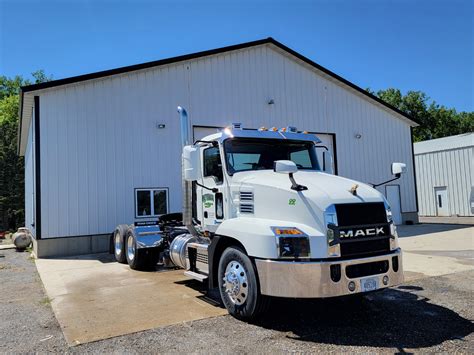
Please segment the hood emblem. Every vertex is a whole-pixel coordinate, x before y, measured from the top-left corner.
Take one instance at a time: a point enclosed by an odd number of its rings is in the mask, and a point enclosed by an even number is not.
[[[354,184],[349,191],[352,195],[356,196],[357,194],[357,189],[359,186],[358,184]]]

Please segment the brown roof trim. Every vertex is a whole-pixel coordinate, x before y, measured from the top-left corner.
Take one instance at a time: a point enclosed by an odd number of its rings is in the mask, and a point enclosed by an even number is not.
[[[129,66],[108,70],[82,75],[41,83],[21,87],[21,93],[33,91],[55,87],[109,76],[119,74],[170,64],[222,53],[251,47],[266,44],[272,44],[317,69],[375,101],[409,120],[419,124],[413,117],[371,94],[365,90],[306,57],[289,48],[281,43],[270,37],[268,38],[244,43],[190,54]]]

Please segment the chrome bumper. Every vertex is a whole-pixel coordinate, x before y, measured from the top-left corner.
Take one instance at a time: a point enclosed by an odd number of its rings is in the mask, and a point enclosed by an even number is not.
[[[296,262],[280,261],[256,259],[255,261],[259,277],[260,287],[260,291],[264,295],[293,298],[325,298],[353,294],[362,292],[360,280],[365,278],[372,277],[378,278],[378,289],[385,288],[399,284],[403,282],[402,254],[400,248],[388,254],[381,256],[363,258],[340,261],[308,262]],[[346,274],[346,268],[351,265],[371,263],[379,261],[388,261],[389,265],[386,273],[354,278],[349,278]],[[340,265],[341,275],[340,279],[337,283],[331,279],[330,266],[336,264]],[[398,271],[394,271],[392,260],[393,256],[398,256]],[[348,285],[352,280],[355,284],[354,292],[349,291]],[[388,276],[388,282],[385,286],[383,282],[383,276]]]

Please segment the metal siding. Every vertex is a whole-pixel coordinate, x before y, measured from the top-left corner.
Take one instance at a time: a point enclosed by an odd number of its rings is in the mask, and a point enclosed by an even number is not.
[[[435,194],[435,187],[447,186],[450,213],[453,215],[468,216],[472,216],[470,205],[470,200],[471,187],[474,186],[474,180],[473,155],[474,147],[466,147],[464,148],[456,149],[419,154],[415,155],[415,162],[418,175],[417,179],[420,213],[423,216],[436,216],[437,212]]]
[[[240,122],[250,128],[293,125],[309,131],[336,133],[339,174],[364,182],[379,182],[390,178],[390,162],[399,161],[407,163],[408,171],[400,180],[402,212],[416,211],[413,175],[411,171],[410,130],[408,124],[386,109],[310,68],[266,46],[262,46],[198,59],[186,62],[91,81],[48,90],[41,93],[42,148],[43,237],[50,237],[110,233],[117,224],[134,222],[134,188],[169,187],[170,212],[181,210],[180,155],[179,124],[175,106],[182,105],[188,109],[192,125],[213,126],[225,126],[232,122]],[[165,123],[166,129],[156,129],[156,123]],[[356,133],[363,134],[360,140],[353,138]],[[275,105],[268,105],[268,99],[275,99]]]

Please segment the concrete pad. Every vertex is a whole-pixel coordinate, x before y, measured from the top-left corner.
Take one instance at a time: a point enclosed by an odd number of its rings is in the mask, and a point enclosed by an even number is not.
[[[151,272],[132,271],[127,265],[116,263],[110,254],[97,254],[77,257],[71,257],[60,259],[36,259],[37,267],[53,309],[69,345],[74,345],[154,328],[227,314],[227,311],[215,302],[205,297],[203,285],[184,276],[182,270]]]
[[[398,229],[400,237],[399,242],[403,252],[403,264],[406,281],[427,277],[437,276],[474,269],[474,227],[470,226],[455,226],[428,224],[423,225],[403,226],[399,226]]]

